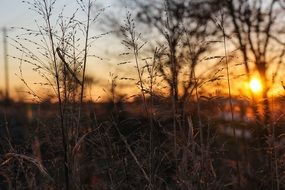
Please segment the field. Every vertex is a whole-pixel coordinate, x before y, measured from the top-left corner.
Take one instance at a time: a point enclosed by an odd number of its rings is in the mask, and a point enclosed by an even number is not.
[[[14,31],[10,36],[4,35],[5,86],[0,91],[0,189],[12,190],[17,189],[115,190],[135,189],[158,190],[232,190],[257,190],[261,189],[276,190],[285,189],[285,121],[284,117],[285,95],[285,87],[283,83],[285,47],[284,36],[284,22],[285,6],[282,0],[270,0],[266,2],[255,0],[211,0],[205,1],[185,0],[150,0],[118,1],[115,7],[91,0],[75,0],[72,6],[59,7],[60,0],[31,0],[22,3],[36,14],[34,25],[30,27],[13,27],[3,32]],[[8,57],[10,62],[18,63],[19,67],[15,72],[21,86],[20,90],[9,92]]]

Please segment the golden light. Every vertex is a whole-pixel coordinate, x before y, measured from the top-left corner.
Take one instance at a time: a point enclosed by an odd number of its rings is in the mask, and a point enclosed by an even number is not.
[[[257,78],[252,78],[250,82],[249,81],[249,86],[250,90],[254,93],[258,93],[261,92],[263,87],[262,88],[262,84],[261,81]]]

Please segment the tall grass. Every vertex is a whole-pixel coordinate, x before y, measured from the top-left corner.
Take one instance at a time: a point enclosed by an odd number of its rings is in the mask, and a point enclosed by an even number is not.
[[[235,121],[234,96],[232,91],[233,77],[231,73],[231,61],[235,60],[229,54],[224,15],[218,22],[217,28],[221,33],[221,47],[224,51],[222,56],[213,56],[211,52],[205,52],[205,57],[200,59],[193,49],[196,45],[207,46],[210,42],[193,42],[189,40],[191,32],[175,28],[171,1],[164,1],[165,22],[163,26],[163,41],[150,52],[146,52],[149,44],[143,40],[143,33],[139,33],[135,17],[129,11],[121,28],[122,43],[127,51],[121,54],[132,60],[119,64],[129,70],[133,70],[134,76],[122,76],[110,72],[110,87],[107,93],[110,97],[110,103],[101,103],[87,102],[86,94],[88,83],[88,63],[93,39],[91,27],[98,15],[93,16],[93,11],[96,7],[93,0],[77,1],[78,9],[69,17],[64,16],[64,10],[56,17],[56,0],[37,0],[25,2],[41,16],[43,25],[38,25],[36,30],[21,28],[24,34],[12,39],[15,47],[21,52],[22,57],[13,57],[21,62],[31,64],[45,81],[44,86],[50,87],[56,98],[47,107],[38,110],[35,121],[31,120],[31,139],[41,139],[42,160],[30,155],[29,151],[18,149],[9,134],[7,140],[9,148],[4,157],[0,157],[0,165],[4,167],[16,182],[30,189],[38,188],[47,189],[159,189],[223,189],[260,189],[265,188],[280,189],[284,187],[284,175],[282,171],[283,155],[282,130],[277,128],[279,121],[271,125],[271,136],[267,136],[269,146],[261,150],[254,144],[256,136],[246,141],[244,137],[245,130],[238,134],[239,126],[248,125],[248,130],[257,130],[254,122]],[[124,97],[120,99],[120,83],[123,79],[140,92],[130,97],[136,97],[132,103]],[[243,148],[258,151],[253,156],[270,153],[270,164],[264,161],[266,156],[258,159],[247,156],[248,161],[243,165],[244,160],[236,156],[243,152]],[[207,95],[208,88],[219,82],[225,82],[226,95]],[[206,65],[206,61],[218,59],[217,67],[200,75],[196,66],[199,62]],[[20,65],[20,78],[36,98],[41,99],[24,78],[22,67]],[[223,113],[223,107],[229,105],[230,121],[219,117],[218,113]],[[189,71],[185,74],[179,61],[183,61]],[[259,176],[269,171],[270,181]],[[180,86],[185,87],[185,94],[180,94]],[[82,22],[77,15],[83,12],[84,18]],[[29,49],[26,45],[34,45],[36,50]],[[225,76],[217,75],[225,69]],[[34,106],[42,107],[47,105],[39,103]],[[227,135],[227,127],[231,130]],[[57,111],[52,110],[57,105]],[[7,130],[8,124],[4,123]],[[166,76],[170,76],[168,82]]]
[[[221,17],[221,21],[219,26],[222,31],[223,37],[224,53],[225,53],[224,57],[225,57],[226,70],[227,82],[228,92],[230,107],[231,119],[232,124],[234,120],[234,114],[232,98],[231,81],[229,71],[228,51],[227,46],[226,36],[226,32],[224,26],[224,16],[222,13]],[[239,188],[241,185],[241,178],[239,161],[240,160],[236,159],[236,164],[238,183]],[[231,126],[233,127],[233,133],[235,141],[235,146],[238,147],[238,139],[237,139],[235,126]]]
[[[86,83],[86,72],[88,57],[90,55],[89,48],[94,42],[95,37],[90,35],[90,27],[98,18],[103,9],[99,10],[98,14],[94,16],[90,14],[94,9],[94,1],[77,1],[79,7],[82,13],[86,14],[86,23],[82,22],[77,17],[78,9],[69,17],[64,16],[64,8],[56,17],[56,0],[46,0],[40,1],[36,0],[32,2],[22,1],[29,6],[31,10],[35,11],[42,20],[36,23],[36,29],[19,28],[26,33],[17,36],[13,39],[14,45],[12,45],[22,53],[23,57],[13,57],[23,63],[27,63],[33,66],[35,71],[39,73],[46,82],[41,83],[52,88],[56,96],[58,104],[59,124],[61,131],[61,136],[64,159],[63,161],[65,189],[72,189],[71,182],[73,177],[79,179],[77,174],[78,168],[73,169],[72,165],[74,161],[71,154],[71,149],[77,142],[82,133],[81,112],[84,102]],[[78,115],[69,115],[69,109],[78,110]],[[83,45],[79,44],[78,41],[82,36],[85,39]],[[21,79],[27,87],[29,85],[23,77],[21,69]],[[30,50],[27,46],[34,45],[37,51]],[[32,94],[36,94],[29,86]],[[82,35],[77,31],[84,31]],[[79,107],[77,107],[77,100],[79,100]],[[79,183],[81,181],[75,180]]]

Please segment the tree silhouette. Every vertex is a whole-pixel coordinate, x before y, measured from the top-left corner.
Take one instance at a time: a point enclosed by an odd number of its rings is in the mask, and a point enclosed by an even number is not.
[[[210,18],[219,8],[219,1],[213,0],[206,1],[178,0],[155,0],[157,1],[148,0],[144,1],[138,0],[133,1],[134,5],[138,10],[136,15],[138,20],[156,31],[157,36],[162,36],[164,43],[159,44],[159,45],[163,44],[166,49],[165,52],[167,59],[161,59],[159,66],[159,70],[163,78],[169,87],[170,94],[173,98],[176,105],[176,109],[183,108],[183,106],[195,88],[197,82],[195,78],[195,69],[201,57],[201,55],[210,49],[209,43],[206,43],[207,37],[216,34],[217,30]]]
[[[267,125],[270,121],[270,107],[268,97],[268,93],[278,74],[280,66],[283,61],[285,52],[284,50],[285,44],[277,37],[281,31],[280,30],[280,22],[277,20],[282,18],[283,13],[280,9],[279,3],[282,1],[276,0],[265,1],[255,0],[228,0],[224,1],[225,13],[227,15],[225,23],[228,31],[225,34],[238,49],[242,58],[242,61],[244,65],[248,80],[250,80],[252,73],[256,70],[263,84],[262,99],[264,117],[263,122]],[[275,62],[278,65],[270,78],[269,72]],[[255,67],[251,67],[252,64]],[[272,82],[270,81],[272,76]]]

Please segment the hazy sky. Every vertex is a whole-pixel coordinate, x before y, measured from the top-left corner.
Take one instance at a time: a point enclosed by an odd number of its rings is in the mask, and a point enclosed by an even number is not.
[[[22,3],[22,1],[18,0],[0,0],[0,25],[1,29],[0,38],[0,89],[3,89],[4,81],[4,71],[3,73],[4,68],[4,64],[3,49],[3,35],[2,31],[3,27],[7,27],[8,28],[12,26],[19,26],[23,24],[27,25],[33,22],[30,18],[32,13],[31,12],[27,10],[27,6]],[[13,87],[14,87],[15,83],[15,78],[14,74],[17,66],[10,61],[9,68],[10,66],[10,74]]]
[[[3,35],[2,30],[5,26],[8,30],[8,35],[12,37],[21,32],[8,29],[13,26],[31,28],[35,28],[35,20],[38,20],[39,16],[34,12],[28,9],[29,7],[27,4],[22,2],[22,0],[0,0],[0,25],[1,29],[0,36],[0,89],[3,90],[4,86],[4,67],[3,44]],[[19,64],[16,60],[9,58],[9,64],[10,86],[11,91],[15,93],[15,89],[22,85],[19,79],[15,74],[19,74]],[[96,55],[103,55],[110,50],[110,45],[108,41],[113,43],[115,46],[115,40],[118,45],[120,41],[116,41],[113,36],[106,36],[103,42],[99,39],[96,43],[93,49]],[[67,5],[65,12],[67,15],[72,14],[75,6],[77,7],[76,0],[57,0],[56,7],[60,9],[65,5]],[[89,67],[89,72],[92,73],[96,72],[102,74],[109,72],[110,71],[106,69],[112,64],[105,60],[103,65],[101,61],[101,63],[96,64],[92,63]],[[104,6],[110,6],[105,13],[105,15],[119,7],[117,5],[118,0],[97,0],[96,2]],[[32,83],[34,79],[37,80],[37,77],[35,73],[33,73],[31,67],[27,66],[24,66],[24,76],[27,77],[27,81]],[[8,55],[17,55],[17,52],[10,46],[8,46]],[[99,34],[103,32],[97,30],[97,26],[93,26],[92,31],[90,32]],[[32,2],[34,0],[26,0]]]
[[[94,54],[101,57],[106,58],[102,61],[93,59],[89,61],[87,67],[88,75],[92,75],[96,79],[100,78],[101,84],[96,85],[96,91],[94,91],[94,100],[98,95],[103,96],[102,92],[103,88],[108,88],[109,73],[119,74],[122,77],[132,77],[135,68],[130,65],[128,67],[124,66],[124,69],[119,68],[117,64],[124,61],[131,61],[129,60],[118,60],[122,57],[118,57],[119,53],[124,53],[124,47],[120,44],[121,40],[112,35],[108,35],[101,39],[97,40],[91,50],[90,54]],[[36,28],[35,20],[40,21],[39,15],[28,9],[30,7],[21,0],[0,0],[0,28],[6,27],[8,28],[14,26],[29,28]],[[91,32],[93,36],[104,32],[97,29],[105,23],[105,16],[108,16],[113,13],[119,20],[123,20],[127,10],[131,12],[135,9],[130,7],[125,8],[117,5],[119,1],[130,2],[133,0],[98,0],[95,2],[102,5],[105,7],[110,6],[101,17],[101,21],[97,25],[93,25],[90,32]],[[10,89],[15,94],[23,84],[19,78],[14,74],[19,74],[19,61],[9,58],[10,78]],[[23,76],[27,83],[31,85],[35,82],[47,82],[41,80],[40,76],[32,70],[32,66],[23,63]],[[67,6],[64,11],[65,15],[70,16],[78,6],[75,0],[57,0],[56,8],[59,12],[65,4]],[[1,31],[0,34],[0,89],[3,90],[4,84],[4,78],[3,36]],[[14,49],[10,44],[9,46],[9,55],[21,57],[20,53]],[[12,38],[17,34],[21,34],[21,31],[14,30],[10,30],[9,34]],[[151,36],[153,35],[150,31],[147,35]],[[36,91],[37,87],[33,86]],[[30,2],[34,0],[26,0]],[[142,35],[145,36],[144,32]]]
[[[124,53],[124,48],[120,43],[120,39],[114,37],[114,35],[108,35],[103,39],[99,39],[92,48],[91,53],[104,58],[107,58],[102,61],[98,60],[92,60],[88,62],[88,74],[93,76],[96,79],[106,77],[100,82],[104,82],[100,85],[96,85],[97,87],[95,94],[93,98],[96,99],[96,95],[102,93],[102,88],[107,88],[109,73],[120,74],[120,77],[130,77],[134,68],[131,66],[120,70],[116,65],[121,62],[130,60],[119,60],[117,56],[121,53]],[[36,13],[28,9],[28,5],[20,0],[0,0],[0,28],[15,26],[29,28],[36,28],[35,20],[41,20]],[[115,14],[116,18],[123,20],[127,10],[132,12],[135,9],[130,7],[124,8],[118,5],[119,0],[97,0],[96,2],[104,6],[110,6],[101,17],[101,24],[99,21],[99,25],[104,25],[104,19],[106,15]],[[15,94],[15,92],[20,91],[15,89],[20,87],[24,85],[15,74],[19,74],[19,61],[9,58],[10,78],[11,91]],[[41,82],[38,74],[32,71],[32,66],[23,63],[23,74],[27,83],[31,85],[35,82]],[[57,0],[56,9],[60,11],[64,4],[68,7],[64,9],[65,15],[71,16],[76,7],[78,7],[76,0]],[[4,71],[3,42],[3,36],[1,31],[0,36],[0,89],[3,89],[4,85],[4,76],[3,69]],[[21,57],[21,55],[11,46],[9,46],[9,55]],[[97,29],[101,27],[93,26],[91,31],[92,35],[103,33],[103,32]],[[21,34],[21,31],[9,31],[9,36],[13,37],[17,34]],[[120,0],[127,2],[132,0]],[[151,36],[153,34],[149,33],[147,34]],[[34,0],[26,0],[30,2]],[[101,89],[100,93],[97,92]]]

